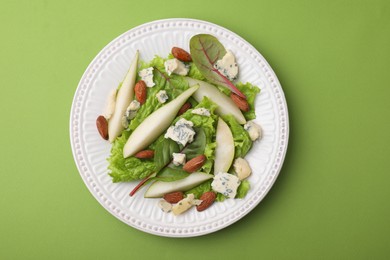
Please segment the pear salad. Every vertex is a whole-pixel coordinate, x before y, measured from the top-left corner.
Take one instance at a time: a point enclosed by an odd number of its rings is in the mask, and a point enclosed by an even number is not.
[[[189,52],[179,47],[173,47],[167,58],[156,56],[149,62],[140,61],[138,50],[122,83],[109,94],[104,113],[96,119],[97,130],[102,137],[112,143],[108,169],[113,182],[122,182],[139,181],[138,185],[130,192],[130,197],[147,185],[144,198],[161,198],[157,204],[163,211],[179,215],[195,206],[197,211],[202,211],[210,207],[215,201],[222,202],[226,199],[243,199],[251,187],[247,178],[251,175],[251,168],[245,157],[255,141],[261,139],[262,131],[260,126],[253,122],[256,117],[254,104],[256,96],[260,91],[258,87],[248,83],[235,82],[238,77],[239,69],[234,54],[223,46],[216,37],[208,34],[198,34],[191,38],[189,44]]]

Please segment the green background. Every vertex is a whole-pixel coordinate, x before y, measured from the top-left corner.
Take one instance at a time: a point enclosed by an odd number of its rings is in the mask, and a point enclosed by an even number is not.
[[[1,113],[0,144],[0,259],[302,259],[390,259],[390,253],[390,136],[390,87],[389,83],[390,35],[390,1],[274,1],[215,1],[205,0],[183,1],[98,1],[0,0],[0,109]],[[141,232],[122,223],[101,207],[86,188],[74,164],[69,141],[69,120],[71,103],[80,78],[88,65],[101,49],[113,39],[131,28],[153,20],[173,17],[185,17],[206,20],[223,26],[239,34],[260,51],[276,72],[286,95],[290,116],[290,141],[285,163],[278,179],[266,198],[248,215],[230,227],[206,236],[182,239],[164,238]]]

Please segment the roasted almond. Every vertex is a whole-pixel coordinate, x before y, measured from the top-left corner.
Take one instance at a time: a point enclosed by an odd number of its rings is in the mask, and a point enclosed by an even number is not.
[[[182,115],[183,114],[189,109],[192,107],[191,103],[187,102],[180,108],[180,110],[178,112],[178,116]]]
[[[232,93],[231,92],[230,97],[240,110],[244,111],[245,112],[249,111],[249,105],[247,101],[243,98],[234,93]]]
[[[145,103],[147,96],[147,87],[144,81],[142,80],[141,80],[137,82],[134,88],[136,98],[139,102],[141,105]]]
[[[108,122],[106,118],[104,116],[100,115],[96,120],[96,126],[99,133],[103,139],[108,140]]]
[[[142,151],[141,151],[135,154],[134,157],[138,158],[139,159],[149,159],[154,157],[154,150],[144,150]]]
[[[199,212],[204,210],[211,206],[214,202],[216,198],[216,194],[214,192],[210,191],[203,193],[199,200],[203,201],[198,205],[196,207]]]
[[[191,62],[192,60],[191,56],[188,52],[181,48],[177,47],[173,47],[171,51],[172,55],[177,59],[184,62]]]
[[[189,173],[190,173],[194,172],[198,170],[203,166],[206,161],[206,156],[202,154],[202,155],[197,156],[190,160],[183,166],[183,170],[184,170]]]
[[[165,200],[170,203],[174,204],[177,203],[184,198],[184,193],[180,191],[176,191],[178,192],[174,192],[166,194],[163,196],[164,200]]]

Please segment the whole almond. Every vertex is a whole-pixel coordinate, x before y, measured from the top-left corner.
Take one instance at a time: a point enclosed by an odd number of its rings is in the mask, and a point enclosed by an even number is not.
[[[103,139],[108,140],[108,122],[104,116],[100,115],[96,120],[96,126],[99,133]]]
[[[204,210],[211,206],[214,202],[216,198],[216,194],[214,192],[210,191],[203,193],[201,197],[199,199],[203,201],[198,205],[196,207],[199,212]]]
[[[145,103],[147,96],[147,87],[144,81],[142,80],[141,80],[137,82],[134,88],[135,93],[136,97],[137,100],[139,101],[141,105]]]
[[[202,154],[202,155],[197,156],[190,160],[183,166],[183,170],[184,170],[189,173],[190,173],[194,172],[198,170],[203,166],[206,161],[206,156]]]
[[[182,115],[183,114],[189,109],[192,107],[191,103],[187,102],[180,108],[180,110],[178,112],[178,116]]]
[[[231,92],[230,97],[240,110],[244,111],[245,112],[249,111],[249,105],[247,101],[241,97]]]
[[[134,157],[135,157],[139,159],[149,159],[154,157],[154,151],[152,150],[145,150],[141,151],[135,154]]]
[[[191,56],[188,52],[181,48],[177,47],[173,47],[171,51],[172,55],[177,59],[184,62],[191,62],[192,60]]]
[[[174,192],[166,194],[163,196],[164,200],[165,200],[170,203],[174,204],[177,203],[184,198],[184,193],[180,191],[176,191],[178,192]]]

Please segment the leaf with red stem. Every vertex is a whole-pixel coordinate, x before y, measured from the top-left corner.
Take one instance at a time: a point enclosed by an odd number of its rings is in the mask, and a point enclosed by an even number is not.
[[[224,46],[214,36],[206,34],[199,34],[192,37],[190,41],[190,51],[193,61],[199,70],[207,80],[215,84],[220,85],[226,87],[239,96],[246,99],[246,96],[230,81],[217,69],[213,66],[217,61],[223,58],[226,53]]]
[[[144,185],[150,180],[154,177],[155,177],[156,173],[151,173],[150,175],[146,177],[142,180],[141,181],[130,193],[129,195],[132,196]]]

